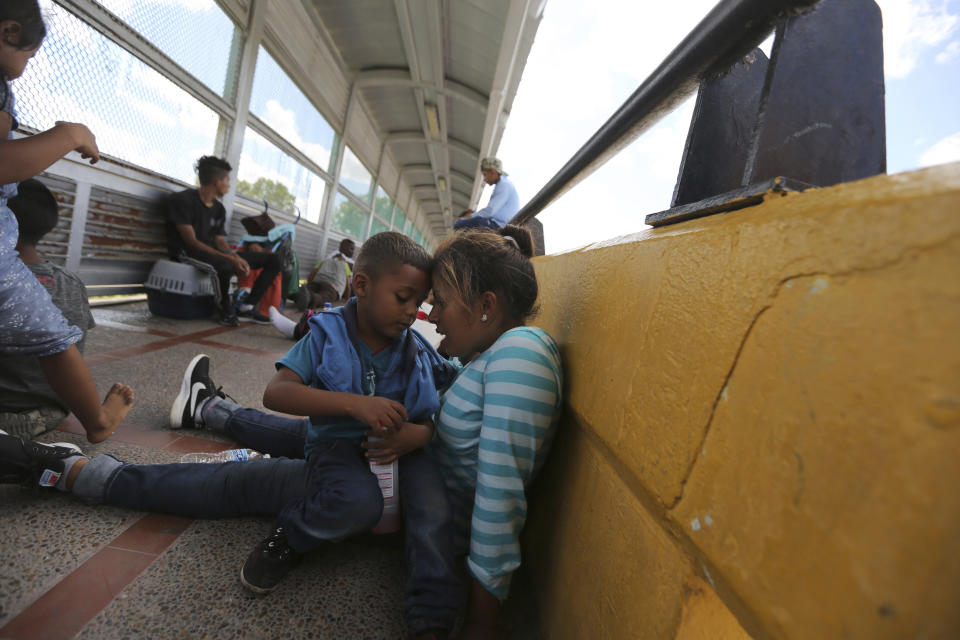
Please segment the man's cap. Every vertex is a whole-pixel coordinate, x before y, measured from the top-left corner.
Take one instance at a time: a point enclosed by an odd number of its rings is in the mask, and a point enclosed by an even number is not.
[[[505,176],[508,175],[502,168],[502,163],[500,159],[495,157],[489,157],[481,159],[481,170],[495,170],[500,174]]]

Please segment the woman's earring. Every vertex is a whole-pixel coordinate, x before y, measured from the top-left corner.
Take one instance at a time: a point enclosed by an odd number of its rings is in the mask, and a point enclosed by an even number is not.
[[[481,322],[487,322],[487,316],[484,312],[481,317]]]

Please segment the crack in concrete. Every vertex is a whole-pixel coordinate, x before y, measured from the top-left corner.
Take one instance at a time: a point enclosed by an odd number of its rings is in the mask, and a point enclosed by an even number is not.
[[[907,246],[896,256],[876,264],[833,272],[817,271],[790,275],[780,280],[769,297],[768,303],[758,310],[749,324],[738,347],[727,373],[714,400],[703,434],[681,482],[679,492],[667,506],[668,511],[674,509],[683,499],[686,486],[697,464],[700,459],[714,420],[718,406],[736,369],[743,351],[761,317],[774,305],[785,287],[791,282],[806,278],[822,277],[835,278],[878,271],[892,267],[917,254],[937,249],[960,239],[960,233],[955,233],[927,245]]]

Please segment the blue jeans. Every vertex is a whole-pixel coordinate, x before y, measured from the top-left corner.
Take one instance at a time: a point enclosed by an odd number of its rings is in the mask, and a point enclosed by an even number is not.
[[[466,218],[461,218],[454,221],[453,225],[454,231],[458,230],[472,228],[486,228],[499,229],[501,225],[498,224],[490,218],[474,216]]]
[[[123,464],[106,455],[93,458],[79,473],[73,491],[85,500],[199,518],[212,518],[253,515],[276,516],[278,525],[283,526],[290,546],[300,553],[370,530],[382,515],[382,494],[358,440],[332,440],[314,450],[308,460],[281,457],[236,463],[143,465]],[[405,527],[405,553],[408,569],[403,620],[413,635],[426,629],[451,629],[463,597],[463,587],[456,575],[452,510],[439,468],[426,452],[420,449],[399,459],[398,489]],[[302,456],[308,420],[287,418],[241,407],[224,399],[203,413],[207,428],[222,429],[247,446],[276,456],[295,451]]]

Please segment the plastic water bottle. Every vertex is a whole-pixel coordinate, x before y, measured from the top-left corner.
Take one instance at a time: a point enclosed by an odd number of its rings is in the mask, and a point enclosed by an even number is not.
[[[372,532],[376,534],[392,533],[400,529],[400,510],[399,499],[396,492],[398,477],[398,465],[396,460],[386,464],[379,464],[371,459],[369,464],[372,472],[376,475],[383,498],[383,510],[381,518],[377,524],[373,527]],[[369,441],[376,441],[380,439],[370,437]]]
[[[400,510],[399,501],[396,491],[398,484],[398,466],[396,460],[387,464],[379,464],[372,460],[369,462],[371,471],[376,475],[383,498],[383,511],[380,521],[373,527],[372,532],[376,534],[382,534],[396,532],[400,527]],[[376,383],[376,372],[371,368],[363,376],[363,387],[366,395],[371,396],[375,395]],[[368,437],[368,441],[375,442],[382,439],[375,437]]]
[[[182,456],[180,462],[183,463],[216,463],[236,461],[243,461],[261,458],[270,458],[269,454],[265,454],[246,448],[242,448],[217,452],[208,452],[188,453]]]

